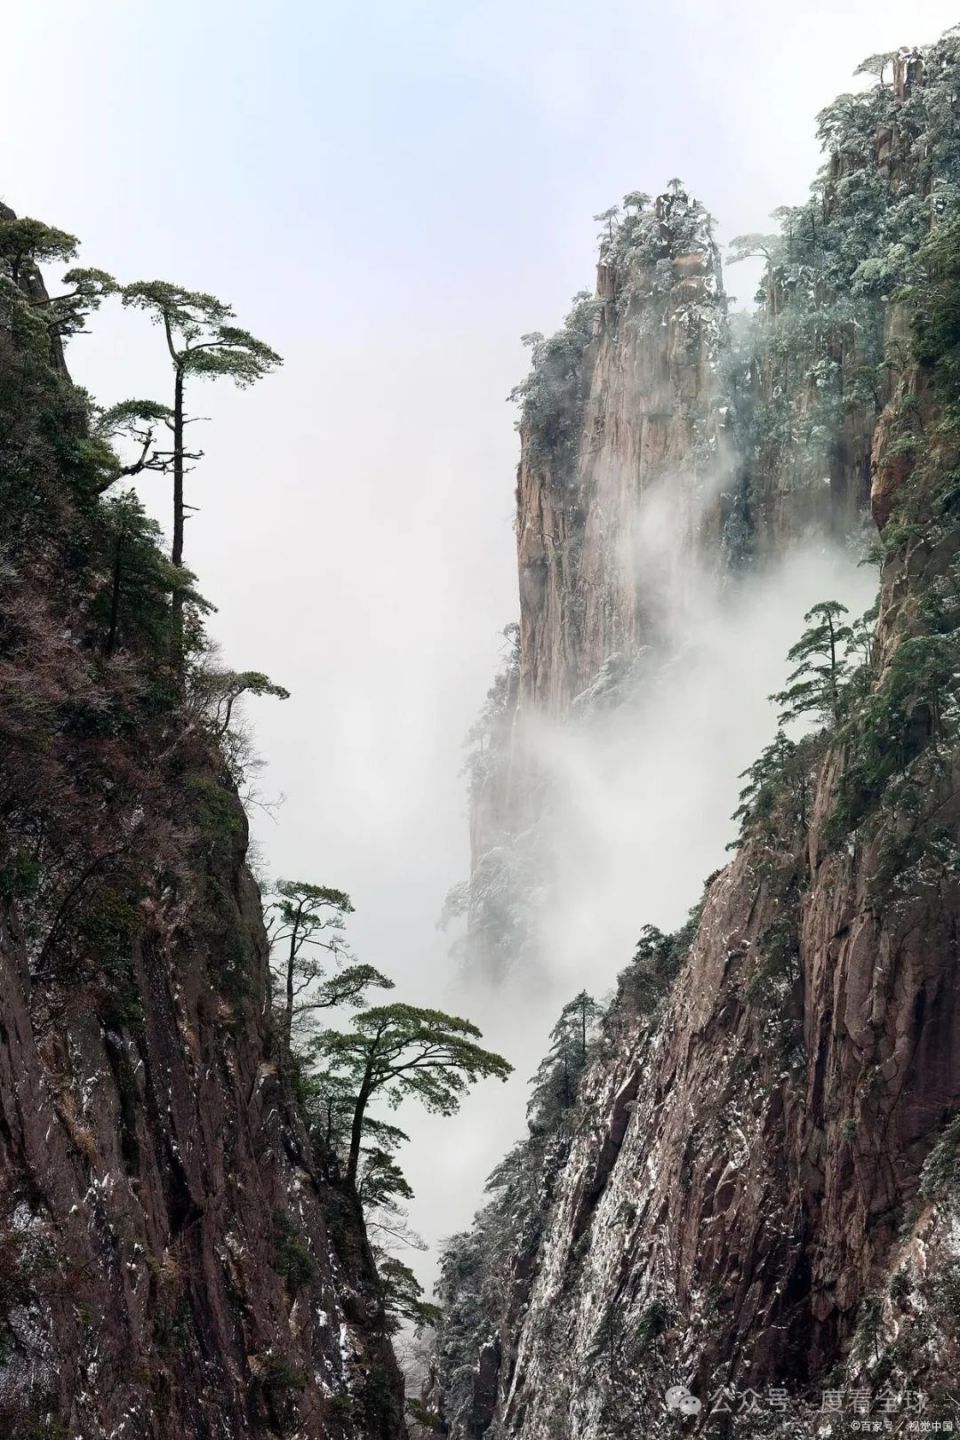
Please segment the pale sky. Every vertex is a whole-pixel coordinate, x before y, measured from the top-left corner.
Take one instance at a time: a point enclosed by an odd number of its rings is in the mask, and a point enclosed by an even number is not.
[[[460,744],[496,667],[499,630],[517,614],[511,509],[517,442],[506,394],[525,372],[520,333],[557,327],[574,291],[593,286],[594,215],[633,188],[656,192],[677,174],[719,219],[721,237],[764,228],[776,205],[801,202],[818,163],[813,119],[868,53],[930,40],[958,18],[941,0],[810,0],[802,6],[692,0],[656,5],[639,0],[416,0],[345,5],[237,0],[33,0],[6,13],[0,66],[1,196],[14,208],[80,235],[82,260],[127,280],[161,278],[212,291],[234,304],[239,320],[285,355],[285,368],[249,393],[211,385],[196,393],[206,455],[187,496],[202,509],[188,527],[186,557],[219,610],[212,623],[230,664],[265,670],[293,692],[288,703],[261,702],[254,711],[267,793],[287,796],[276,821],[254,820],[271,872],[348,888],[358,908],[353,934],[361,957],[393,973],[407,996],[441,1003],[450,968],[434,923],[447,887],[467,869]],[[157,335],[143,319],[109,307],[68,354],[74,376],[107,403],[138,393],[165,399],[166,371]],[[421,1202],[418,1219],[432,1235],[463,1223],[478,1200],[477,1180],[503,1147],[489,1123],[471,1151],[470,1133],[428,1126],[408,1169],[423,1192],[449,1154],[442,1204]],[[169,501],[161,480],[143,491],[165,523]],[[681,917],[671,913],[637,916],[670,926]],[[519,1126],[514,1096],[503,1135]]]

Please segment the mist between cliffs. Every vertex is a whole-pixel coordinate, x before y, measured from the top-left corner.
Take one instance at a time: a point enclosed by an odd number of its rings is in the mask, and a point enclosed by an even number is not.
[[[862,561],[866,544],[809,536],[764,566],[725,575],[693,542],[697,518],[663,486],[617,529],[618,562],[625,585],[633,587],[655,644],[612,655],[564,715],[552,718],[520,704],[505,729],[496,826],[487,817],[488,849],[475,854],[472,881],[459,895],[473,922],[473,935],[456,939],[444,1005],[477,1021],[487,1043],[516,1066],[508,1086],[485,1085],[468,1098],[455,1134],[421,1113],[400,1117],[412,1140],[404,1158],[416,1195],[410,1219],[432,1244],[467,1224],[482,1199],[483,1181],[511,1143],[525,1132],[526,1083],[549,1044],[549,1032],[562,1005],[583,988],[600,1000],[608,999],[645,923],[675,930],[699,899],[706,877],[727,861],[742,773],[774,735],[777,715],[768,697],[787,679],[786,653],[802,632],[804,614],[821,599],[839,600],[855,618],[875,600],[876,570]],[[425,1280],[433,1279],[432,1260],[417,1266]]]

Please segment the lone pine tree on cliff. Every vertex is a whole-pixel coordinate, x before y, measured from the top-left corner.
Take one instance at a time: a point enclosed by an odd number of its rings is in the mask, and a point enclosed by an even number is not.
[[[399,1003],[365,1010],[352,1017],[352,1030],[324,1030],[313,1043],[312,1052],[325,1071],[327,1082],[335,1089],[350,1095],[352,1116],[346,1175],[347,1183],[356,1184],[368,1105],[378,1096],[394,1108],[407,1098],[418,1098],[430,1112],[449,1116],[456,1112],[467,1089],[482,1078],[495,1077],[505,1081],[513,1067],[502,1057],[477,1045],[482,1032],[467,1020],[440,1011]]]
[[[854,639],[852,628],[841,618],[847,615],[847,607],[836,601],[826,601],[816,605],[803,617],[809,627],[788,653],[788,661],[799,662],[788,678],[787,687],[769,698],[782,707],[779,721],[783,724],[807,714],[815,715],[824,721],[840,722],[842,706],[842,687],[848,675],[847,652]]]
[[[162,328],[173,371],[173,403],[166,423],[172,434],[172,450],[163,453],[164,466],[173,473],[173,527],[171,561],[179,570],[183,566],[184,530],[187,507],[184,498],[184,480],[188,462],[201,458],[201,452],[187,452],[185,441],[185,427],[192,422],[186,411],[186,391],[190,380],[228,378],[241,388],[249,387],[283,362],[277,353],[247,331],[233,325],[234,311],[214,296],[188,290],[161,280],[129,284],[121,290],[123,306],[144,310]]]
[[[354,910],[349,896],[341,890],[308,882],[280,880],[267,910],[268,933],[272,948],[280,950],[270,966],[281,983],[282,997],[278,1006],[283,1041],[286,1052],[292,1051],[298,1021],[308,1020],[318,1012],[362,1004],[366,990],[373,986],[392,990],[394,983],[369,964],[351,964],[328,975],[326,956],[338,962],[349,957],[344,927],[347,918]]]
[[[528,1115],[532,1124],[540,1128],[552,1129],[562,1114],[572,1106],[576,1098],[580,1077],[586,1067],[589,1051],[589,1043],[602,1009],[586,991],[582,991],[565,1005],[551,1033],[551,1048],[531,1078],[532,1089],[528,1106]]]

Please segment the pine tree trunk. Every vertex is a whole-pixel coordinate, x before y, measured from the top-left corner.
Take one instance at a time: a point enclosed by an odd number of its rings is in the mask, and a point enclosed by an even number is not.
[[[292,1026],[294,1003],[294,977],[296,953],[295,941],[296,937],[296,931],[291,939],[287,965],[286,984],[286,1001],[284,1019],[284,1039],[285,1061],[289,1059],[292,1047]]]
[[[348,1185],[356,1186],[365,1110],[371,1094],[371,1078],[372,1058],[368,1062],[355,1107],[351,1133],[351,1140],[346,1177]]]
[[[182,568],[184,533],[184,378],[182,368],[178,365],[175,372],[173,480],[173,534],[171,559],[174,566]],[[179,670],[183,660],[183,613],[184,597],[182,591],[178,586],[172,597],[173,644],[175,662]]]
[[[174,408],[173,501],[173,537],[171,559],[175,566],[182,567],[184,532],[184,499],[183,494],[184,472],[184,379],[182,369],[176,369]]]

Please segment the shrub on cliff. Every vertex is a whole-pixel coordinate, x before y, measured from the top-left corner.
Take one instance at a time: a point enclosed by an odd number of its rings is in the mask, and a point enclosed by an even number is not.
[[[530,458],[557,465],[559,479],[571,478],[581,428],[587,381],[583,363],[585,352],[593,336],[595,319],[602,302],[581,291],[574,297],[573,306],[560,330],[547,339],[538,331],[521,337],[531,351],[531,369],[528,377],[511,391],[509,399],[521,403],[520,425],[526,438]]]

